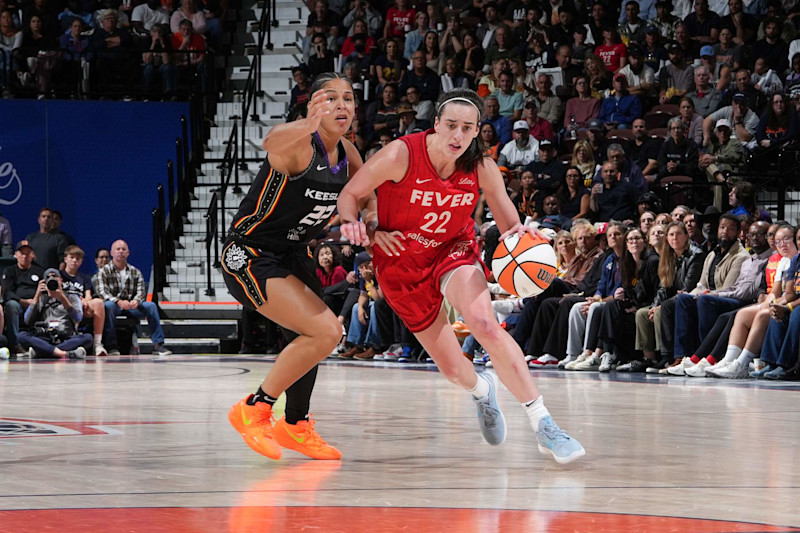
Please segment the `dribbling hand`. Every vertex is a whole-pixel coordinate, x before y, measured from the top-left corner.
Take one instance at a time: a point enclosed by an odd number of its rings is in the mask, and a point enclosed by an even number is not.
[[[551,239],[542,233],[537,229],[520,223],[516,223],[507,231],[500,236],[500,241],[502,241],[513,235],[520,237],[526,233],[530,234],[533,237],[541,239],[549,243]]]
[[[363,222],[359,221],[357,222],[345,223],[340,226],[340,231],[342,236],[349,240],[351,245],[368,247],[371,243],[367,233],[366,225]]]

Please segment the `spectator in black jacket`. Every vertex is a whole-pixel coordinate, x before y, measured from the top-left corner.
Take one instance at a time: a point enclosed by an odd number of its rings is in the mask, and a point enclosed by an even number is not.
[[[405,94],[408,87],[413,86],[417,87],[420,91],[421,99],[436,102],[439,96],[440,80],[438,74],[434,71],[426,66],[426,59],[425,52],[421,50],[416,50],[412,56],[412,69],[403,73],[399,85],[399,90],[400,94]]]
[[[18,336],[20,328],[20,318],[28,307],[36,303],[34,299],[39,282],[43,279],[44,269],[34,262],[35,254],[27,240],[22,240],[15,246],[15,256],[18,264],[8,267],[4,272],[0,283],[4,305],[4,312],[7,329],[8,344],[12,347],[11,351],[17,353],[23,353],[23,349],[18,343]]]
[[[699,153],[697,145],[694,141],[686,137],[686,127],[680,117],[673,117],[668,123],[669,136],[662,145],[658,158],[658,173],[659,179],[671,176],[688,176],[694,179],[698,176],[698,167]]]

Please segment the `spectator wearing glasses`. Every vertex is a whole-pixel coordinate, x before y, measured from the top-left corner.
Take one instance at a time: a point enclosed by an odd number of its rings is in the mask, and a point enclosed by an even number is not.
[[[412,69],[404,72],[400,80],[399,89],[401,93],[405,93],[408,87],[414,86],[418,88],[422,99],[433,102],[438,99],[440,82],[438,74],[426,66],[426,56],[424,50],[416,50],[412,56]]]
[[[669,136],[662,145],[658,159],[658,173],[659,179],[675,175],[688,176],[694,179],[698,174],[698,168],[699,152],[696,143],[686,137],[686,128],[680,117],[673,117],[668,123]]]

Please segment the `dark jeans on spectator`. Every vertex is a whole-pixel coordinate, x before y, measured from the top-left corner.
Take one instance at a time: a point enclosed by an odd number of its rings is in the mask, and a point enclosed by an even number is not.
[[[9,346],[14,347],[19,343],[18,338],[20,331],[20,320],[24,313],[24,309],[21,303],[15,300],[11,300],[5,303],[4,312],[7,336]]]
[[[798,346],[800,342],[800,312],[791,312],[782,321],[770,320],[760,355],[761,360],[772,365],[777,365],[786,370],[792,370],[796,367],[798,360]]]
[[[376,320],[382,344],[382,351],[387,350],[391,344],[398,344],[408,346],[412,344],[412,335],[403,322],[392,309],[385,299],[375,301],[372,320]]]
[[[562,296],[548,298],[543,300],[537,313],[527,346],[526,353],[538,357],[546,353],[562,359],[565,353],[568,334],[568,317],[571,306],[578,302],[586,300],[584,296],[565,295],[561,304]],[[563,305],[565,309],[563,320],[563,332],[555,335],[553,339],[550,338],[556,326],[556,322],[559,316],[559,311]],[[549,351],[559,344],[557,338],[563,337],[563,343],[560,351]]]
[[[177,90],[178,80],[178,71],[176,66],[168,64],[163,64],[159,66],[155,66],[152,64],[144,64],[142,68],[142,87],[144,92],[150,92],[152,88],[154,78],[160,77],[163,91],[167,93],[173,93]]]
[[[164,335],[162,330],[157,306],[152,302],[141,302],[137,309],[123,310],[113,301],[107,300],[104,303],[106,315],[104,330],[104,338],[109,346],[116,346],[116,335],[115,326],[116,316],[122,314],[130,316],[138,320],[146,317],[151,337],[153,344],[162,344],[164,341]]]
[[[671,297],[661,303],[660,319],[661,323],[661,358],[665,360],[676,357],[675,352],[675,310],[677,298]]]
[[[675,312],[675,349],[674,354],[675,358],[696,355],[702,357],[707,354],[696,354],[702,339],[706,338],[714,326],[719,316],[727,312],[743,307],[745,303],[739,300],[708,295],[701,295],[696,298],[689,294],[681,294],[677,296]]]
[[[730,333],[734,324],[736,314],[739,310],[736,310],[721,314],[707,335],[704,336],[700,345],[696,350],[694,354],[702,358],[711,355],[717,360],[721,360],[724,356],[727,350]]]
[[[512,336],[521,348],[525,351],[527,342],[531,336],[538,311],[541,306],[543,301],[549,298],[558,297],[570,292],[571,288],[559,278],[556,278],[548,288],[540,294],[534,297],[525,299],[523,308],[520,314],[515,328],[512,333]]]
[[[30,334],[24,331],[19,333],[18,341],[24,347],[33,347],[37,354],[49,357],[53,357],[55,348],[68,352],[76,349],[81,346],[88,350],[92,342],[92,335],[87,333],[75,335],[64,341],[56,345],[54,345],[42,338]]]
[[[353,306],[357,304],[360,293],[359,288],[348,289],[344,302],[338,316],[345,316],[345,320],[344,324],[345,328],[349,328],[349,321],[351,314]]]
[[[325,303],[336,315],[340,314],[350,288],[350,284],[345,280],[335,284],[324,288],[322,294],[322,298]]]

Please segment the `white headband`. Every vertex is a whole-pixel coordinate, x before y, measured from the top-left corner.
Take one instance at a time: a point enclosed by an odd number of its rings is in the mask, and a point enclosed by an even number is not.
[[[467,103],[473,106],[477,110],[480,116],[480,110],[476,104],[471,100],[467,98],[463,97],[454,97],[444,101],[439,107],[439,109],[443,108],[446,104],[455,101],[462,101]]]

